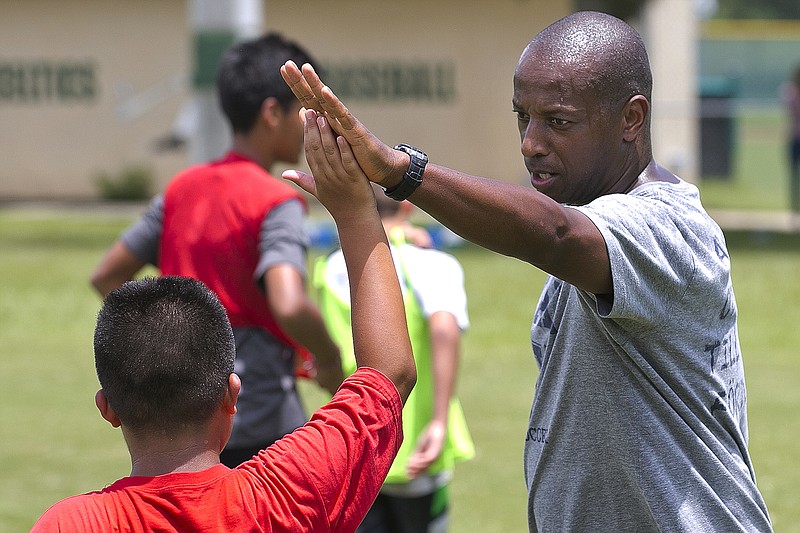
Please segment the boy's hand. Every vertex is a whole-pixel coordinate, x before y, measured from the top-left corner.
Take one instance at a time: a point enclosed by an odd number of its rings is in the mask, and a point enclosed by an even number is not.
[[[344,139],[335,137],[327,119],[313,110],[303,108],[301,112],[304,124],[305,152],[311,175],[295,170],[285,171],[282,176],[317,197],[337,221],[343,218],[358,217],[363,214],[362,208],[375,212],[375,202],[373,192],[368,180],[355,158],[349,144]]]
[[[438,457],[443,449],[446,436],[446,423],[436,420],[432,420],[419,436],[415,450],[409,459],[406,466],[406,472],[410,479],[414,479],[426,470]]]

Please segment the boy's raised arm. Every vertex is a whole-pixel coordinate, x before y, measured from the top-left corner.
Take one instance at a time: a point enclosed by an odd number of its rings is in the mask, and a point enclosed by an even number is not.
[[[394,382],[404,402],[415,384],[416,372],[406,324],[401,292],[387,239],[378,214],[370,182],[356,162],[349,145],[345,142],[338,143],[326,119],[312,110],[303,110],[306,156],[312,175],[293,170],[284,172],[283,176],[318,198],[331,214],[336,224],[348,272],[352,304],[352,323],[355,355],[358,366],[367,366],[377,369]]]

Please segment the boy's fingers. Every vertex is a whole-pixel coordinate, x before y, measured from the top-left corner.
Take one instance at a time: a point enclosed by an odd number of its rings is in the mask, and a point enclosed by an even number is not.
[[[352,175],[363,175],[363,173],[348,142],[342,137],[337,137],[336,139],[341,156],[342,164],[347,172]]]
[[[302,189],[316,197],[317,194],[315,181],[312,176],[297,170],[287,170],[282,173],[283,178],[296,184]]]

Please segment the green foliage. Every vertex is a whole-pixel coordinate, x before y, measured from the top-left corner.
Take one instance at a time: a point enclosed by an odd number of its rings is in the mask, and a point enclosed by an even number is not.
[[[98,174],[95,178],[95,183],[98,188],[99,194],[102,199],[117,201],[140,200],[148,199],[152,194],[154,179],[152,170],[145,166],[137,165],[124,168],[118,174],[114,175],[104,172]]]
[[[725,19],[800,19],[800,3],[796,0],[761,0],[757,1],[749,0],[717,0],[719,8],[714,18]]]
[[[575,6],[576,10],[586,10],[597,11],[607,13],[623,20],[629,21],[638,16],[647,3],[647,0],[575,0]]]

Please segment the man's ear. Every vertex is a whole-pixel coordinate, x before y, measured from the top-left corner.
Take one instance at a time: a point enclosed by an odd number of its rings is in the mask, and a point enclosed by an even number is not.
[[[268,97],[262,102],[260,110],[260,119],[271,128],[275,128],[286,113],[278,101],[275,97]]]
[[[625,141],[630,142],[634,141],[639,135],[645,127],[650,105],[646,98],[642,95],[635,95],[629,99],[624,108],[623,113],[623,137]]]
[[[115,412],[109,403],[103,389],[97,391],[95,398],[95,403],[102,417],[106,420],[115,428],[120,427],[121,423]]]
[[[241,388],[241,382],[239,377],[236,373],[231,373],[228,378],[227,388],[223,400],[223,406],[228,414],[232,415],[236,413],[236,404]]]

